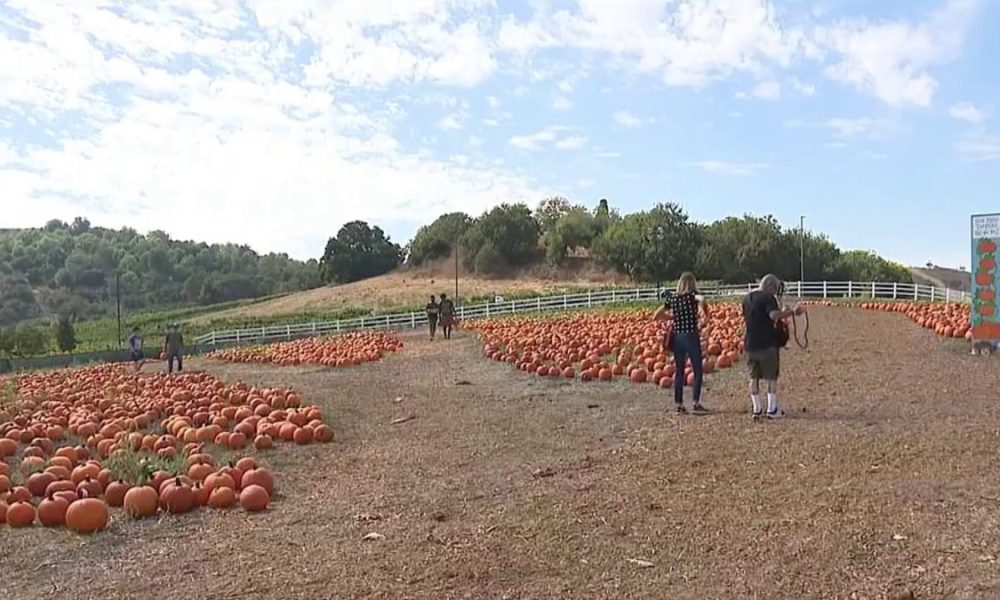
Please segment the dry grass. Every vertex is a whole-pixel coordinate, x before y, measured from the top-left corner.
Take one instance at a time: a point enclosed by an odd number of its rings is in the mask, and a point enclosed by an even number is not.
[[[335,311],[347,308],[363,308],[378,312],[406,307],[415,309],[424,305],[431,294],[445,293],[454,296],[454,272],[443,266],[434,269],[402,270],[378,277],[349,284],[318,288],[251,305],[203,315],[191,319],[189,323],[205,323],[221,319],[259,318],[315,311]],[[555,271],[539,269],[509,278],[484,279],[461,273],[459,279],[459,294],[463,298],[503,295],[540,295],[582,290],[623,282],[623,278],[590,269]]]
[[[783,356],[784,401],[793,414],[782,423],[751,423],[742,372],[738,368],[709,376],[705,400],[716,412],[704,417],[671,415],[669,394],[648,386],[539,380],[481,358],[480,348],[466,331],[450,343],[409,337],[407,349],[378,364],[349,369],[295,368],[201,363],[220,378],[298,387],[308,401],[320,404],[340,437],[331,445],[280,448],[266,455],[277,471],[280,495],[269,512],[251,516],[236,510],[131,525],[115,518],[107,533],[84,540],[60,530],[0,531],[0,598],[316,599],[321,598],[442,599],[547,599],[551,598],[785,600],[889,598],[888,592],[911,590],[918,599],[982,600],[1000,597],[1000,482],[995,475],[1000,409],[996,399],[996,359],[970,358],[962,345],[940,340],[896,314],[817,307],[812,317],[812,348]],[[373,531],[385,538],[364,542]]]

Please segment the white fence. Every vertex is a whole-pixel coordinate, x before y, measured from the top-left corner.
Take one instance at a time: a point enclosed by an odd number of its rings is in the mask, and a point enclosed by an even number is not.
[[[211,332],[197,338],[195,343],[215,346],[261,342],[365,330],[419,328],[427,325],[427,317],[423,311],[380,316],[369,316],[325,322],[315,322]],[[629,290],[618,289],[532,298],[457,307],[459,320],[470,320],[525,313],[549,312],[614,304],[656,301],[659,294],[659,288],[638,288]],[[900,300],[970,302],[970,293],[916,284],[869,282],[788,282],[786,296],[823,299],[871,298]],[[757,284],[712,286],[703,288],[703,294],[712,297],[739,296],[755,288]]]

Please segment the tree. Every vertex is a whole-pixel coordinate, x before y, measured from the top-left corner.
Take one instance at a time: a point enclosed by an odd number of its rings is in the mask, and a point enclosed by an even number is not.
[[[628,275],[638,281],[659,281],[677,278],[684,271],[694,269],[698,247],[701,240],[701,232],[698,226],[692,222],[678,205],[671,203],[658,205],[649,211],[629,215],[610,226],[594,245],[594,255],[604,264]]]
[[[354,221],[344,225],[335,237],[329,239],[323,256],[320,261],[320,271],[324,282],[348,283],[384,274],[397,267],[402,261],[402,249],[391,241],[379,227],[371,227],[363,221]]]
[[[496,207],[476,220],[473,225],[462,238],[461,242],[466,258],[465,265],[469,268],[475,269],[477,256],[484,245],[489,243],[498,251],[502,259],[489,274],[497,274],[506,268],[527,265],[537,260],[539,256],[539,246],[540,228],[530,209],[524,204],[503,204]]]
[[[13,335],[13,349],[12,354],[20,356],[30,356],[42,354],[47,349],[48,343],[48,338],[44,330],[35,326],[22,324],[15,329]]]
[[[564,261],[570,249],[585,248],[589,249],[600,232],[596,218],[588,211],[581,207],[574,207],[568,212],[561,216],[545,237],[546,257],[551,265],[560,266]]]
[[[70,319],[67,315],[61,315],[55,324],[54,336],[58,349],[63,352],[71,352],[77,347],[77,343],[74,326]]]
[[[473,221],[467,214],[460,213],[448,213],[437,218],[434,222],[419,229],[410,244],[407,264],[418,266],[432,260],[445,257],[451,254],[455,244],[472,225]]]
[[[548,234],[552,229],[560,218],[572,210],[573,206],[566,198],[559,196],[554,196],[545,199],[540,202],[535,212],[535,217],[540,227],[542,234]]]
[[[912,282],[912,276],[905,266],[887,260],[870,251],[860,250],[855,250],[842,253],[832,267],[832,275],[838,279],[850,281]]]
[[[757,217],[746,215],[741,218],[728,217],[704,227],[704,243],[698,252],[697,271],[728,283],[742,283],[756,280],[768,273],[774,273],[780,277],[789,277],[794,256],[794,265],[798,266],[798,237],[792,239],[785,235],[777,221],[771,216]]]

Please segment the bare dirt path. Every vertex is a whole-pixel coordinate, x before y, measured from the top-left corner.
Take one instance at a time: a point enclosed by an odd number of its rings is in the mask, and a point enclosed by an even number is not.
[[[919,598],[978,599],[1000,597],[1000,480],[996,476],[1000,427],[997,361],[973,358],[895,315],[849,309],[815,309],[810,351],[790,350],[783,359],[788,420],[778,423],[751,423],[741,368],[710,376],[705,397],[714,415],[678,417],[669,412],[670,398],[652,386],[543,381],[483,359],[470,332],[448,343],[409,336],[406,350],[381,364],[337,370],[200,363],[225,379],[297,386],[307,400],[320,405],[340,436],[331,446],[283,447],[266,455],[277,472],[281,495],[267,514],[210,513],[137,525],[116,521],[109,532],[88,540],[59,531],[0,531],[0,598],[435,598],[699,598],[795,599],[869,597],[894,589],[912,589]],[[374,531],[384,538],[363,542]]]

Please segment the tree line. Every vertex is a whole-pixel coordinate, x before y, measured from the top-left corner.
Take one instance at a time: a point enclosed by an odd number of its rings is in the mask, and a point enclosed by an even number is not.
[[[602,199],[593,210],[557,196],[543,200],[535,210],[524,204],[502,204],[475,219],[464,213],[449,213],[420,228],[408,246],[395,245],[381,229],[359,221],[348,223],[330,240],[319,265],[325,282],[345,283],[383,274],[402,265],[419,266],[454,255],[457,250],[466,270],[481,276],[501,276],[543,261],[560,267],[573,257],[585,257],[638,283],[675,280],[683,271],[694,270],[700,279],[743,284],[771,272],[786,280],[798,280],[803,265],[805,280],[912,281],[908,268],[864,250],[842,251],[822,233],[783,228],[773,216],[742,215],[707,223],[695,222],[678,204],[661,203],[648,210],[623,215]]]

